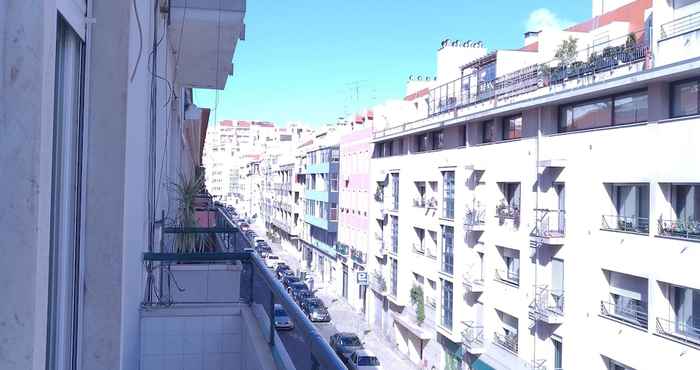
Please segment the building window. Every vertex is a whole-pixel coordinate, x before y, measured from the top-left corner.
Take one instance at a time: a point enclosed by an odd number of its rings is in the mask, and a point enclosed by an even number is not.
[[[392,156],[392,143],[390,142],[386,142],[384,143],[383,144],[384,153],[383,155],[384,157],[388,157]]]
[[[441,326],[447,329],[451,330],[453,325],[453,284],[450,282],[445,280],[441,280],[442,284],[442,303]]]
[[[404,139],[402,138],[398,139],[397,138],[398,144],[398,153],[396,154],[400,155],[404,153]]]
[[[601,313],[602,315],[626,322],[647,329],[648,319],[647,294],[647,279],[643,278],[611,271],[606,271],[606,276],[609,286],[608,299],[601,301]]]
[[[519,220],[521,205],[520,183],[515,183],[503,182],[498,184],[503,197],[496,207],[496,214],[501,223],[506,219]]]
[[[454,219],[454,207],[455,185],[455,171],[444,171],[443,174],[443,218],[450,219]]]
[[[391,235],[392,251],[394,254],[398,254],[398,217],[394,216],[391,216]]]
[[[467,142],[467,124],[460,126],[460,142],[459,146],[466,146]]]
[[[332,172],[329,174],[330,180],[330,191],[333,192],[337,192],[338,190],[338,173],[334,172]]]
[[[522,137],[522,126],[523,120],[522,115],[517,115],[504,119],[503,125],[504,139],[508,140],[517,139]]]
[[[436,131],[431,134],[432,138],[432,149],[434,150],[438,150],[443,148],[444,146],[444,135],[443,131]]]
[[[672,105],[671,110],[672,117],[679,117],[700,114],[700,81],[694,81],[680,82],[672,85],[671,90],[672,95],[671,98]]]
[[[447,226],[442,226],[442,272],[452,275],[453,274],[454,250],[454,232],[453,227]]]
[[[417,151],[420,152],[426,151],[431,149],[430,148],[432,147],[431,142],[431,136],[428,132],[424,134],[420,134],[416,136]]]
[[[672,217],[664,219],[662,215],[659,233],[663,235],[686,238],[700,239],[700,185],[694,184],[671,184],[670,200],[672,207]]]
[[[482,123],[482,143],[487,143],[494,142],[499,140],[497,126],[495,120],[490,120]]]
[[[500,346],[512,352],[517,353],[518,351],[518,318],[497,310],[497,312],[499,319],[499,327],[495,333],[494,338],[494,342]]]
[[[661,319],[664,329],[668,328],[667,332],[674,334],[679,337],[690,339],[700,344],[700,290],[676,286],[670,286],[670,294],[672,309],[672,316],[669,320]]]
[[[397,296],[398,286],[398,264],[397,260],[392,258],[391,261],[391,294],[394,298],[395,297]]]
[[[647,91],[642,91],[598,99],[585,102],[568,105],[560,107],[560,113],[559,126],[560,132],[572,131],[641,122],[646,122],[648,119],[648,95]]]
[[[399,208],[399,175],[398,173],[394,173],[390,176],[392,176],[392,180],[393,200],[393,210],[398,210]]]
[[[337,203],[332,202],[330,203],[329,216],[329,220],[334,221],[338,220],[337,219]]]
[[[648,184],[610,184],[609,189],[611,197],[617,214],[603,217],[603,223],[602,228],[607,229],[640,233],[648,233],[649,229],[649,188]]]
[[[80,232],[82,225],[80,212],[82,201],[82,182],[84,177],[82,172],[83,130],[83,105],[84,83],[83,67],[85,58],[84,43],[63,17],[57,16],[56,50],[54,90],[55,94],[52,157],[54,171],[51,180],[51,208],[49,278],[48,317],[48,368],[76,368],[78,359],[79,304],[81,295],[80,260],[81,251]]]
[[[552,341],[554,349],[554,370],[559,370],[563,369],[563,345],[561,340],[559,339],[553,339]]]

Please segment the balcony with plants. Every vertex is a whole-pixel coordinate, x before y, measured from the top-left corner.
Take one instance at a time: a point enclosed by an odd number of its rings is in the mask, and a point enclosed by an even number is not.
[[[370,282],[370,287],[376,292],[384,296],[388,295],[388,288],[386,279],[384,276],[384,274],[377,270],[372,272]]]

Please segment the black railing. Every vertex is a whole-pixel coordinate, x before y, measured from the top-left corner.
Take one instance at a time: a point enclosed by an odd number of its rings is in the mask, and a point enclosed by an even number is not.
[[[649,219],[646,217],[631,216],[611,215],[603,215],[602,217],[601,228],[605,230],[621,231],[635,233],[648,234],[649,230]]]
[[[279,343],[283,345],[296,369],[347,369],[321,334],[295,303],[261,258],[256,253],[243,251],[253,249],[255,243],[241,232],[237,225],[232,222],[224,210],[219,209],[221,224],[210,228],[163,228],[163,234],[184,235],[188,234],[213,236],[215,243],[219,243],[214,250],[189,253],[176,253],[163,242],[152,251],[143,254],[143,261],[147,277],[143,306],[150,307],[166,307],[176,304],[230,303],[247,304],[256,312],[261,312],[267,319],[260,321],[268,332],[263,334],[273,352]],[[232,280],[218,283],[229,284],[223,295],[232,299],[222,300],[218,297],[204,301],[178,300],[185,290],[177,280],[179,266],[203,266],[206,271],[216,270],[215,265],[234,274],[217,276],[230,276]],[[282,305],[295,325],[295,334],[288,336],[275,336],[274,319],[274,304]],[[200,292],[190,291],[195,295]]]
[[[634,304],[630,303],[623,305],[608,301],[601,301],[601,315],[611,318],[626,322],[626,323],[646,329],[648,326],[648,309],[646,304]]]

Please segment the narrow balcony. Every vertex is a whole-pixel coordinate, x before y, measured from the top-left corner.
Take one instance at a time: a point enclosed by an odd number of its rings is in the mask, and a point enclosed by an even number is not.
[[[338,242],[336,242],[335,247],[335,249],[338,255],[342,256],[347,258],[349,256],[350,250],[349,246],[345,244]]]
[[[350,255],[350,257],[353,262],[364,266],[366,263],[366,253],[354,248],[351,248]]]
[[[465,350],[473,355],[483,354],[485,350],[484,329],[482,325],[478,325],[475,321],[464,321],[465,328],[462,334],[462,344]]]
[[[661,25],[660,30],[660,41],[661,41],[692,32],[700,29],[700,12],[696,12],[673,20]]]
[[[176,343],[186,337],[193,341],[211,344],[206,347],[186,347],[187,354],[199,357],[205,362],[216,357],[229,360],[218,368],[234,369],[244,362],[249,369],[313,369],[315,364],[325,368],[344,368],[343,364],[323,337],[294,302],[258,255],[248,252],[254,245],[220,208],[216,226],[208,227],[190,227],[158,225],[157,243],[143,255],[145,286],[140,317],[141,353],[141,369],[150,369],[165,361],[186,354],[181,347],[164,348],[162,343]],[[279,336],[275,328],[274,307],[277,303],[284,307],[294,325],[294,336]],[[234,345],[235,338],[240,338],[240,345]],[[301,345],[308,351],[297,351]]]
[[[486,210],[478,204],[473,206],[468,206],[465,214],[464,221],[464,225],[465,229],[468,233],[475,232],[483,232],[485,228],[486,222]]]
[[[629,303],[625,304],[620,304],[610,301],[601,301],[601,316],[607,318],[646,330],[648,327],[648,308],[646,303],[640,304]]]
[[[413,252],[417,254],[424,255],[425,255],[426,251],[425,246],[423,243],[413,243],[412,246]]]
[[[494,343],[503,348],[517,355],[518,351],[518,338],[517,334],[507,334],[496,332],[494,332]]]
[[[426,201],[424,197],[417,197],[413,199],[413,206],[417,208],[425,208],[426,206]]]
[[[519,277],[519,273],[514,271],[495,269],[495,280],[511,286],[518,287],[520,282]]]
[[[383,296],[387,296],[388,292],[387,284],[386,280],[384,276],[381,272],[375,270],[371,275],[370,284],[370,288],[376,292]]]
[[[667,338],[687,344],[696,348],[700,348],[700,318],[692,316],[683,321],[675,319],[656,318],[656,333]]]
[[[565,210],[535,209],[536,220],[535,221],[535,227],[531,234],[540,243],[548,245],[560,245],[564,244],[565,232]]]
[[[613,215],[602,215],[601,230],[625,232],[639,234],[649,234],[649,219],[644,217]]]
[[[483,277],[479,275],[475,275],[469,272],[463,274],[463,286],[471,293],[482,293],[484,290],[484,281]]]
[[[503,201],[497,205],[495,210],[496,217],[499,221],[499,225],[504,225],[508,219],[512,223],[514,228],[519,228],[520,222],[520,211],[519,207],[507,204]]]
[[[553,290],[546,286],[538,286],[536,289],[536,295],[529,307],[529,315],[533,320],[537,320],[544,323],[558,325],[563,323],[564,313],[564,293],[560,290]]]
[[[670,237],[695,241],[700,241],[700,222],[693,220],[667,220],[659,219],[658,232],[660,236]]]
[[[533,360],[530,362],[530,366],[529,368],[533,370],[547,370],[546,363],[546,359],[535,359],[537,360]],[[561,370],[561,368],[556,368],[553,370]]]

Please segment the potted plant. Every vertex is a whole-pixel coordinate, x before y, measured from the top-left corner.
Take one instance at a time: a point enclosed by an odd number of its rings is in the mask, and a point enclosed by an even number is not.
[[[199,195],[203,185],[203,177],[190,177],[180,174],[179,181],[171,183],[171,188],[175,195],[175,199],[177,204],[175,221],[176,226],[185,228],[196,227],[200,226],[197,208]],[[179,253],[187,253],[212,251],[214,246],[209,235],[204,234],[184,233],[178,233],[175,238],[174,247],[174,252]],[[207,218],[210,211],[207,210]]]
[[[416,321],[419,326],[424,322],[425,318],[425,306],[423,288],[417,285],[414,285],[410,291],[410,296],[411,302],[415,309],[416,315]]]

